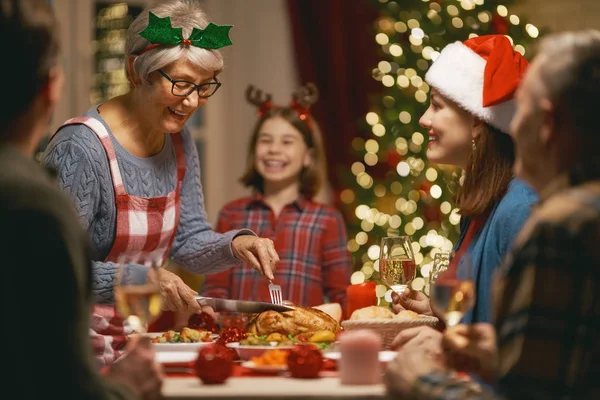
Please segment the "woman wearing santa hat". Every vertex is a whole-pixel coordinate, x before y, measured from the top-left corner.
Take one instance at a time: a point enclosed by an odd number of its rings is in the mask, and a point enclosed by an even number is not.
[[[515,160],[515,149],[508,131],[515,109],[513,97],[528,64],[521,54],[513,50],[510,40],[502,35],[488,35],[450,44],[443,49],[424,77],[431,88],[430,105],[419,121],[427,131],[429,139],[427,157],[432,162],[457,166],[464,170],[464,180],[455,199],[461,216],[461,236],[454,249],[455,255],[448,268],[459,277],[469,265],[465,262],[468,254],[476,287],[476,302],[472,311],[463,317],[463,322],[489,322],[491,318],[490,284],[493,272],[501,263],[513,240],[530,214],[531,205],[538,200],[535,193],[525,183],[513,177],[513,164]],[[432,314],[427,297],[421,293],[406,293],[394,298],[395,312],[407,308],[421,313]]]

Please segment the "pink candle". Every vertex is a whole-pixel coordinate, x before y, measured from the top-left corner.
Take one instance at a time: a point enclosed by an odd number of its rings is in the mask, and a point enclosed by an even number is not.
[[[340,350],[341,356],[338,362],[338,367],[342,384],[349,385],[369,385],[381,383],[381,365],[379,361],[379,352],[382,348],[381,337],[375,332],[368,330],[358,330],[354,331],[346,331],[340,337]]]

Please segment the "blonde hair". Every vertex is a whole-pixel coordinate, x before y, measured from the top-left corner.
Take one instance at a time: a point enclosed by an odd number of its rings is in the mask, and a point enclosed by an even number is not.
[[[188,0],[173,0],[169,1],[159,1],[153,6],[147,7],[129,26],[126,37],[125,49],[126,55],[134,55],[152,44],[138,34],[148,25],[149,11],[161,18],[169,16],[173,27],[180,27],[184,38],[189,37],[193,28],[205,29],[209,22],[205,12],[200,7],[198,1]],[[160,46],[136,57],[132,66],[135,72],[145,84],[149,83],[148,78],[149,74],[179,59],[186,58],[195,65],[206,71],[212,72],[216,75],[224,69],[223,57],[218,50],[212,50],[191,46],[181,46]],[[127,69],[125,74],[130,78]]]

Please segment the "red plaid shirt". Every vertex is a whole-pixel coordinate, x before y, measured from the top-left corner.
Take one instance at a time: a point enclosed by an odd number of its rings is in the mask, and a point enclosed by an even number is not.
[[[252,230],[260,237],[271,238],[280,257],[280,261],[275,272],[275,283],[281,285],[284,299],[300,305],[309,306],[318,305],[328,301],[337,302],[345,308],[346,292],[352,270],[350,255],[347,249],[347,234],[343,219],[339,211],[331,207],[301,198],[285,206],[278,217],[262,199],[262,195],[257,195],[236,200],[228,204],[221,210],[216,231],[221,232],[244,227]],[[242,267],[230,269],[221,273],[207,276],[204,288],[204,296],[245,300],[270,301],[268,289],[268,281],[246,263]]]

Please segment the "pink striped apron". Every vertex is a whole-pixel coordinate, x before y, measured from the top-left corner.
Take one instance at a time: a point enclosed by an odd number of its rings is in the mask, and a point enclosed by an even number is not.
[[[84,124],[96,134],[104,147],[109,163],[115,196],[116,210],[116,236],[109,254],[104,262],[117,262],[120,258],[123,262],[145,264],[157,259],[162,265],[168,257],[178,226],[180,211],[180,192],[186,168],[185,156],[180,132],[171,135],[177,161],[177,187],[166,196],[150,198],[139,197],[126,194],[116,155],[110,135],[102,123],[95,118],[87,117],[76,117],[65,122],[62,127],[73,124]],[[114,305],[97,304],[93,309],[90,324],[90,331],[95,354],[101,365],[109,364],[122,355],[126,342],[127,332],[122,319],[117,312]]]

